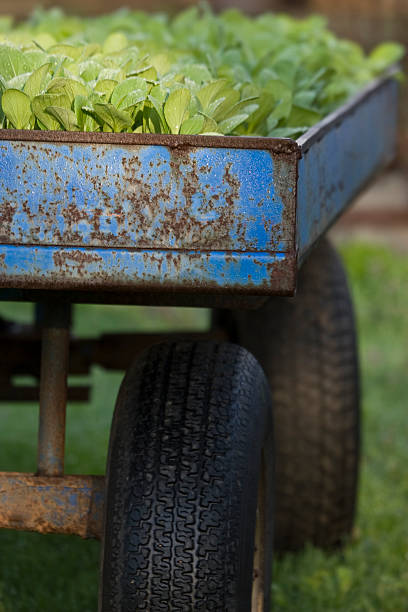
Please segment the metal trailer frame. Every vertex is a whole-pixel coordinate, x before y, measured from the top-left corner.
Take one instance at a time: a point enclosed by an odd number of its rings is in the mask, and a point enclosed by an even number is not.
[[[289,139],[55,132],[0,130],[0,299],[42,302],[42,348],[39,334],[16,337],[11,348],[7,346],[9,371],[31,373],[40,378],[40,412],[37,474],[0,472],[0,527],[101,537],[104,499],[104,477],[92,476],[64,475],[65,416],[68,372],[86,373],[93,362],[120,369],[129,363],[129,340],[133,351],[163,338],[159,335],[107,335],[98,340],[73,340],[70,362],[68,358],[70,305],[76,302],[181,305],[208,307],[257,307],[272,295],[295,295],[297,270],[313,246],[378,170],[393,160],[396,145],[398,84],[391,74],[370,84],[363,92],[295,141]],[[33,399],[35,389],[19,392],[6,384],[0,399]],[[83,399],[88,391],[73,390],[72,398]],[[3,352],[10,336],[2,334]],[[209,334],[195,334],[195,338],[205,338]],[[37,363],[41,349],[41,373]],[[224,332],[215,330],[221,340]]]

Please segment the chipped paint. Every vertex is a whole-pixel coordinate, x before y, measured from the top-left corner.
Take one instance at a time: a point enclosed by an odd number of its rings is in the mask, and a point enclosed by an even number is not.
[[[357,101],[338,111],[324,121],[320,127],[317,126],[299,140],[302,150],[302,157],[299,161],[298,172],[297,225],[297,241],[300,265],[311,247],[326,231],[378,171],[392,161],[396,152],[397,130],[398,84],[394,79],[382,80],[359,96]]]
[[[290,237],[290,228],[282,225],[284,206],[280,192],[275,189],[275,159],[267,150],[215,149],[186,147],[174,149],[162,146],[127,147],[108,145],[43,143],[0,141],[0,163],[3,170],[0,177],[0,242],[10,244],[34,244],[46,246],[80,246],[113,248],[237,250],[285,251]]]
[[[166,291],[219,292],[231,291],[260,295],[272,292],[289,294],[294,284],[295,266],[294,259],[284,253],[260,253],[181,251],[92,249],[0,245],[0,287],[6,287],[11,285],[15,288],[67,290],[92,288],[93,290],[130,291]]]
[[[30,474],[7,472],[0,472],[0,528],[4,528],[49,533],[74,534],[86,538],[100,538],[102,533],[104,496],[104,476],[87,476],[73,475],[61,477],[42,477]]]

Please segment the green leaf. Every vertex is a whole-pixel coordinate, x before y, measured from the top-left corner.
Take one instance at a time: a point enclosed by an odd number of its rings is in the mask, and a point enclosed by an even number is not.
[[[113,80],[119,82],[125,79],[126,78],[126,74],[124,70],[120,68],[102,68],[98,76],[98,81],[103,80]]]
[[[205,122],[205,118],[201,115],[196,115],[191,117],[183,122],[180,129],[180,134],[199,134],[202,132]]]
[[[276,128],[270,131],[268,134],[269,137],[284,138],[296,138],[300,136],[309,129],[307,126],[302,126],[300,127],[288,127]]]
[[[25,93],[15,89],[7,89],[3,94],[1,100],[2,108],[5,115],[14,128],[19,129],[26,129],[29,125],[32,114],[30,98]]]
[[[157,81],[158,76],[156,68],[152,66],[148,66],[131,72],[126,75],[127,78],[136,76],[140,76],[141,77],[147,81],[153,82]]]
[[[0,74],[6,82],[18,75],[25,73],[29,70],[29,66],[24,56],[23,52],[16,48],[0,45]]]
[[[86,86],[79,81],[69,78],[62,77],[58,77],[51,80],[48,84],[47,89],[47,93],[60,93],[66,95],[69,99],[71,104],[76,96],[88,96],[88,90]]]
[[[30,73],[24,73],[19,75],[18,75],[11,79],[7,82],[7,88],[10,89],[16,89],[23,90],[27,80],[29,79]]]
[[[258,108],[251,115],[249,120],[248,133],[255,133],[259,127],[265,122],[272,112],[276,104],[276,100],[275,96],[270,92],[266,90],[263,90],[260,95],[258,99]]]
[[[405,51],[404,47],[401,44],[389,42],[385,42],[376,47],[369,56],[369,61],[370,65],[375,72],[380,73],[384,71],[388,67],[400,61],[404,57]]]
[[[118,84],[116,80],[108,79],[101,79],[103,80],[98,80],[94,87],[94,91],[101,94],[108,103],[111,97],[112,92],[116,85]]]
[[[161,53],[156,55],[151,58],[151,64],[156,70],[159,75],[164,75],[168,73],[171,67],[171,62],[167,53]]]
[[[78,65],[79,73],[82,79],[89,82],[97,79],[100,73],[101,69],[101,65],[93,60],[87,60]]]
[[[228,108],[226,108],[223,115],[223,119],[226,119],[232,116],[247,113],[249,117],[258,110],[259,106],[259,97],[255,97],[245,98],[240,100],[236,103]]]
[[[235,129],[237,127],[249,118],[247,113],[242,114],[233,116],[220,122],[218,125],[219,130],[224,134],[231,134]]]
[[[200,135],[211,136],[223,136],[225,135],[219,132],[210,132],[204,131],[200,133],[202,134]]]
[[[268,84],[267,91],[269,92],[274,96],[276,105],[273,111],[271,112],[270,117],[279,121],[282,119],[286,119],[289,117],[292,107],[292,99],[293,95],[291,90],[286,84],[281,81],[276,80],[272,81]]]
[[[191,101],[191,95],[190,91],[184,88],[173,90],[169,95],[164,106],[164,113],[166,121],[170,129],[171,133],[178,134],[180,131],[181,124],[188,118],[189,113],[188,109]]]
[[[107,55],[118,52],[124,49],[128,46],[129,42],[126,36],[121,32],[114,32],[108,36],[103,45],[103,53]]]
[[[158,77],[157,71],[155,67],[152,66],[148,68],[140,71],[140,76],[145,79],[145,80],[150,82],[153,83],[157,81]]]
[[[43,50],[47,50],[58,42],[56,40],[50,33],[45,32],[35,33],[34,43],[35,42],[39,48]]]
[[[66,108],[60,107],[51,106],[45,108],[45,112],[47,113],[56,119],[64,131],[78,131],[79,127],[77,123],[76,114],[71,110]]]
[[[160,118],[161,126],[161,133],[168,133],[169,130],[166,121],[164,114],[164,104],[168,94],[168,89],[163,87],[159,85],[153,87],[148,95],[147,99],[152,105],[155,109],[157,113]]]
[[[28,66],[31,71],[35,70],[48,62],[48,56],[45,52],[38,49],[32,49],[34,50],[24,51],[24,58]]]
[[[100,131],[100,126],[96,119],[89,114],[87,114],[84,123],[83,128],[80,129],[85,132],[93,132]]]
[[[92,57],[101,52],[102,48],[100,44],[94,42],[92,43],[86,44],[82,47],[82,51],[81,56],[82,60],[86,60],[88,58]]]
[[[224,93],[224,95],[213,102],[208,106],[207,112],[215,121],[219,121],[227,117],[231,108],[235,106],[239,102],[240,98],[240,92],[234,89],[230,89],[230,90]]]
[[[302,91],[295,94],[293,101],[294,105],[299,106],[313,110],[312,108],[311,108],[316,98],[317,92],[315,91],[305,90],[307,91]]]
[[[228,81],[224,79],[220,79],[207,84],[197,92],[197,97],[201,103],[202,109],[205,113],[213,101],[218,99],[222,97],[222,93],[228,85]]]
[[[289,117],[288,118],[288,126],[294,127],[301,126],[311,126],[320,121],[321,115],[315,111],[297,106],[293,106]]]
[[[276,74],[278,79],[283,82],[286,86],[292,90],[294,87],[297,74],[300,69],[299,62],[298,51],[295,46],[292,50],[294,57],[289,59],[285,59],[278,62],[274,63],[273,68]]]
[[[115,132],[122,132],[132,126],[133,121],[131,116],[126,112],[116,109],[112,104],[106,103],[94,103],[93,108],[96,118],[101,121],[102,124],[107,124]]]
[[[51,46],[47,49],[48,53],[55,55],[59,55],[70,58],[74,60],[78,60],[82,55],[82,51],[81,47],[67,44],[59,44]]]
[[[58,121],[48,113],[45,111],[49,107],[60,107],[70,109],[71,105],[70,100],[66,94],[59,93],[55,94],[45,93],[47,94],[41,94],[35,97],[31,102],[32,111],[40,124],[46,129],[51,130],[56,130],[60,129],[60,125]]]
[[[139,107],[142,112],[143,113],[137,112],[137,120],[141,115],[143,132],[146,133],[162,133],[163,129],[163,124],[160,115],[151,103],[147,102]],[[139,119],[134,122],[139,124]]]
[[[4,127],[3,124],[5,117],[4,112],[2,108],[2,102],[1,104],[2,96],[6,88],[4,81],[3,81],[0,76],[0,128],[3,127]]]
[[[83,108],[87,103],[87,97],[79,95],[75,97],[73,104],[73,108],[75,115],[75,121],[78,126],[80,131],[85,131],[84,127],[86,119],[89,116],[84,113]],[[96,128],[100,127],[96,123]]]
[[[155,106],[157,110],[162,109],[166,100],[169,94],[169,90],[165,87],[160,84],[153,87],[150,91],[148,97],[152,102]]]
[[[139,91],[135,91],[129,93],[122,101],[120,105],[116,106],[121,110],[130,110],[137,106],[141,103],[145,102],[147,98],[144,94]]]
[[[217,122],[215,121],[210,117],[206,116],[203,113],[202,115],[204,118],[204,122],[201,133],[220,133]]]
[[[24,91],[30,98],[34,98],[37,95],[43,92],[47,82],[49,73],[51,67],[51,63],[46,63],[41,66],[32,72],[25,84]]]
[[[145,100],[151,87],[142,77],[131,77],[126,79],[117,85],[112,92],[111,99],[111,103],[119,108],[125,108],[136,104],[141,101]]]
[[[181,71],[184,77],[189,79],[198,84],[210,81],[212,78],[209,68],[203,64],[188,64],[181,67]]]

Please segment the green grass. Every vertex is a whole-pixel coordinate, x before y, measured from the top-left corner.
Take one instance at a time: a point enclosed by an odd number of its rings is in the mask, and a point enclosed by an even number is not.
[[[408,364],[408,263],[407,258],[382,249],[356,244],[342,248],[354,295],[359,331],[363,394],[363,453],[359,508],[356,527],[352,540],[342,553],[330,555],[311,549],[297,556],[288,556],[276,564],[273,590],[275,595],[276,609],[281,611],[312,612],[339,610],[346,612],[400,612],[408,610],[408,481],[407,477],[408,461],[408,395],[407,386]]]
[[[310,548],[301,554],[287,556],[275,563],[273,589],[276,611],[307,612],[327,612],[338,610],[345,612],[408,612],[408,522],[406,518],[408,505],[408,420],[407,416],[408,336],[408,260],[385,249],[355,244],[342,247],[355,299],[360,337],[364,402],[364,437],[359,509],[356,528],[352,540],[341,553],[329,555]],[[0,612],[86,612],[96,610],[99,544],[73,537],[40,535],[2,531],[0,537]],[[69,405],[67,440],[67,471],[102,473],[104,469],[109,423],[121,375],[94,368],[91,381],[95,386],[91,404]],[[205,324],[206,311],[83,306],[76,310],[75,333],[88,335],[106,330],[161,329]],[[31,405],[4,405],[0,407],[1,420],[0,469],[35,471],[37,409]],[[31,307],[26,305],[0,304],[0,313],[26,322],[31,317]]]

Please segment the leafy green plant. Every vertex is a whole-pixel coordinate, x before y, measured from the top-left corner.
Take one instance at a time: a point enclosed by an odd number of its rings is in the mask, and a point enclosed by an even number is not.
[[[252,19],[234,9],[217,16],[210,9],[193,7],[172,18],[162,13],[154,14],[123,10],[102,17],[83,19],[67,16],[58,9],[35,11],[28,21],[13,25],[10,17],[0,19],[0,124],[2,128],[190,134],[225,134],[297,137],[402,57],[404,48],[394,43],[383,43],[367,57],[356,43],[337,39],[326,27],[325,21],[319,17],[297,20],[285,15],[266,14]]]

